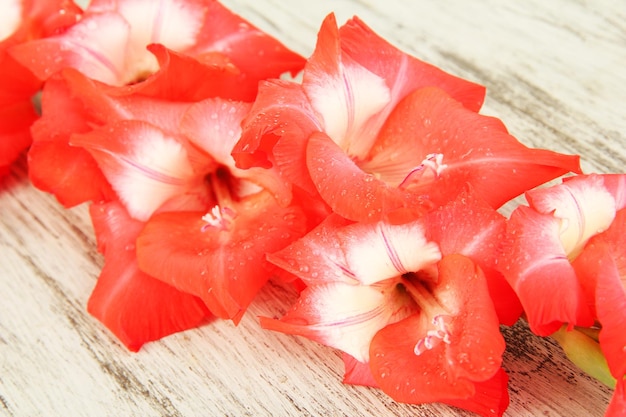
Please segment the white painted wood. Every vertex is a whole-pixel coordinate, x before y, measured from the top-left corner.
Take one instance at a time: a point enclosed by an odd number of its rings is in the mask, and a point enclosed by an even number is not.
[[[227,322],[217,322],[146,345],[139,353],[129,353],[94,319],[85,312],[85,305],[103,261],[97,252],[85,206],[65,211],[53,198],[34,189],[27,181],[23,159],[0,187],[0,415],[13,416],[322,416],[446,416],[469,415],[444,405],[409,406],[395,403],[379,390],[341,385],[342,365],[338,352],[303,339],[260,330],[256,316],[282,314],[294,297],[279,287],[268,286],[237,328]],[[501,117],[515,136],[528,145],[583,155],[583,167],[589,172],[621,172],[626,168],[626,9],[621,1],[530,0],[522,2],[481,1],[325,0],[312,1],[224,0],[224,4],[306,56],[314,48],[317,29],[328,12],[334,10],[340,23],[357,14],[385,38],[406,51],[458,75],[483,83],[489,90],[483,113]],[[523,325],[504,330],[509,345],[503,363],[510,376],[511,403],[507,416],[602,416],[611,391],[580,373],[564,357],[552,342],[532,336]]]

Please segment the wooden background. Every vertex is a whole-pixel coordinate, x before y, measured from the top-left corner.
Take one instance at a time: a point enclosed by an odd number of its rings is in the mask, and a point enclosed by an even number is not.
[[[395,416],[470,415],[443,405],[410,406],[395,403],[379,390],[341,385],[342,363],[337,352],[304,339],[263,331],[257,326],[256,315],[282,315],[294,296],[272,285],[264,291],[237,328],[228,322],[218,322],[146,345],[139,353],[128,353],[84,308],[103,261],[97,250],[85,206],[65,211],[53,198],[30,187],[23,159],[0,185],[0,415],[15,416]],[[316,0],[223,0],[226,5],[307,57],[313,50],[318,28],[326,14],[334,10],[340,23],[357,14],[377,32],[402,49],[448,71],[486,85],[489,93],[483,113],[499,116],[524,144],[583,155],[583,168],[588,172],[623,172],[626,164],[626,6],[623,1],[595,1],[539,0],[519,2],[488,1]],[[573,368],[554,343],[532,336],[522,324],[504,330],[508,343],[504,365],[510,376],[511,403],[507,416],[602,416],[612,392]]]

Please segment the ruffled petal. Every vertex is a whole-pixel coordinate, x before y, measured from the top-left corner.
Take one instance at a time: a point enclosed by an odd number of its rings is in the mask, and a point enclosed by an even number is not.
[[[420,198],[402,190],[390,186],[373,175],[364,171],[324,133],[319,132],[312,135],[309,139],[306,154],[306,163],[310,176],[320,196],[332,209],[335,213],[355,221],[377,221],[400,210],[412,213],[414,218],[426,212],[431,207]]]
[[[229,208],[230,218],[223,227],[213,226],[203,219],[203,212],[172,212],[155,214],[148,222],[137,240],[137,253],[140,269],[181,290],[199,296],[215,315],[238,322],[253,299],[272,274],[272,267],[265,259],[266,253],[276,252],[304,234],[306,221],[300,210],[295,207],[284,208],[277,205],[268,193],[262,192],[248,197]]]
[[[115,194],[93,157],[83,149],[69,146],[69,137],[74,133],[80,133],[89,131],[94,120],[77,95],[77,91],[72,89],[62,75],[56,75],[46,82],[42,96],[42,116],[32,126],[33,143],[28,154],[30,180],[37,188],[53,194],[64,206],[69,207],[88,201],[108,201],[114,198]]]
[[[150,44],[147,48],[155,57],[158,62],[159,69],[143,81],[120,88],[126,94],[139,94],[174,101],[194,102],[211,97],[220,97],[235,100],[253,101],[258,87],[247,88],[238,82],[240,72],[225,55],[218,53],[206,54],[200,57],[193,57],[171,50],[160,44]]]
[[[357,162],[362,169],[380,178],[390,186],[402,188],[415,196],[427,197],[437,205],[443,204],[456,196],[466,183],[470,183],[480,197],[496,208],[527,190],[570,171],[580,172],[578,156],[567,156],[546,150],[528,148],[509,135],[500,120],[477,114],[467,109],[440,89],[432,87],[417,90],[402,100],[390,115],[367,160]]]
[[[188,55],[195,56],[203,55],[209,52],[219,52],[227,56],[241,71],[238,84],[246,88],[256,89],[259,81],[272,78],[278,78],[281,74],[289,72],[294,75],[303,68],[305,61],[303,57],[287,48],[277,40],[234,13],[217,1],[201,1],[207,10],[201,30],[193,47],[185,51]]]
[[[278,167],[282,175],[294,184],[313,194],[317,193],[309,176],[306,166],[306,154],[307,138],[313,133],[322,129],[317,117],[300,85],[295,83],[275,80],[260,83],[259,93],[248,116],[243,123],[242,137],[233,149],[232,153],[238,167],[243,169],[255,166],[267,168],[274,166]]]
[[[373,73],[385,80],[391,92],[391,100],[385,112],[391,111],[399,101],[409,93],[419,88],[430,86],[435,86],[442,89],[469,109],[476,112],[481,108],[485,95],[485,87],[447,73],[436,67],[404,53],[375,33],[359,17],[354,17],[346,22],[339,30],[342,52]],[[380,123],[384,122],[388,114],[382,113]],[[371,53],[377,51],[376,55]]]
[[[471,188],[462,192],[454,201],[430,213],[425,218],[427,240],[437,242],[442,254],[447,255],[457,253],[468,257],[482,269],[485,275],[490,295],[501,323],[512,326],[519,318],[523,309],[517,296],[502,274],[497,270],[500,245],[504,238],[506,231],[506,221],[504,217],[485,202],[478,198]]]
[[[62,34],[28,42],[12,48],[11,53],[19,61],[33,71],[40,79],[45,80],[55,73],[63,68],[72,67],[92,78],[113,85],[120,85],[124,83],[124,74],[127,46],[130,34],[129,24],[118,13],[94,13],[86,15],[78,22]]]
[[[510,402],[508,391],[508,376],[502,367],[492,378],[486,381],[478,382],[474,384],[475,390],[475,394],[471,397],[467,399],[451,399],[443,400],[444,403],[470,411],[486,417],[502,416],[508,407]]]
[[[90,211],[97,239],[99,251],[104,254],[105,264],[89,300],[87,308],[89,312],[106,326],[131,351],[138,351],[144,343],[156,340],[176,332],[196,327],[209,319],[210,314],[199,298],[182,292],[140,271],[137,266],[135,251],[135,240],[143,226],[141,222],[131,219],[119,203],[93,204]]]
[[[596,316],[602,327],[599,336],[600,345],[605,356],[612,374],[618,380],[626,376],[626,301],[626,210],[622,209],[617,214],[609,229],[591,239],[574,263],[579,278],[592,304],[595,308]]]
[[[626,313],[626,288],[623,282],[625,277],[620,277],[614,265],[603,265],[598,273],[597,277],[598,281],[596,291],[596,307],[599,321],[602,325],[599,338],[601,347],[604,353],[613,376],[618,379],[626,377]]]
[[[342,217],[335,215],[330,215],[313,230],[280,251],[268,254],[267,258],[269,262],[300,278],[309,286],[341,282],[352,284],[357,284],[358,280],[348,268],[347,262],[337,236],[338,230],[351,223]]]
[[[584,292],[562,246],[560,238],[560,221],[551,215],[539,213],[526,206],[520,206],[512,213],[507,228],[507,232],[499,262],[499,268],[517,294],[524,308],[532,331],[544,337],[556,331],[562,324],[589,326],[593,324],[593,317],[585,299]],[[556,299],[553,294],[560,294]]]
[[[360,158],[366,155],[378,132],[370,130],[367,121],[382,110],[390,101],[390,92],[384,80],[352,60],[349,56],[342,54],[338,28],[333,13],[325,19],[319,32],[316,48],[305,68],[302,86],[313,107],[323,122],[324,132],[351,157]]]

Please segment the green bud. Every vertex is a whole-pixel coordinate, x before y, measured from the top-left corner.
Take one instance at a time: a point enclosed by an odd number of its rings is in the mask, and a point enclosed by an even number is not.
[[[598,342],[578,329],[568,330],[566,324],[556,332],[551,335],[561,346],[569,360],[589,375],[611,388],[615,389],[616,380],[611,374],[605,357]]]

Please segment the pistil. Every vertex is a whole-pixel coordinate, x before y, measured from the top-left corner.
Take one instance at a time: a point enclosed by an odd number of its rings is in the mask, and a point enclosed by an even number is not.
[[[440,177],[443,172],[447,167],[443,162],[444,155],[440,153],[432,153],[427,155],[420,165],[412,169],[406,176],[403,181],[399,184],[398,188],[408,188],[414,186],[421,186],[432,182]]]
[[[436,312],[432,320],[433,327],[427,331],[425,336],[417,341],[414,347],[414,353],[418,356],[442,343],[447,344],[451,344],[451,335],[449,328],[452,321],[452,317],[425,286],[423,282],[417,278],[417,274],[413,273],[403,274],[401,279],[404,286],[410,295],[424,313],[431,315]]]

